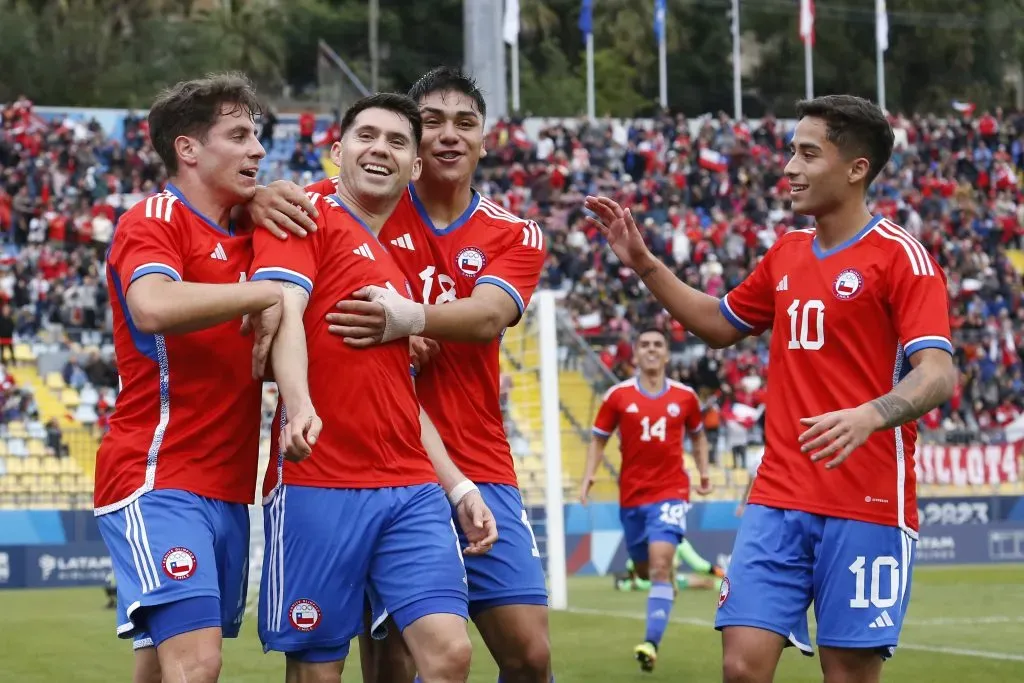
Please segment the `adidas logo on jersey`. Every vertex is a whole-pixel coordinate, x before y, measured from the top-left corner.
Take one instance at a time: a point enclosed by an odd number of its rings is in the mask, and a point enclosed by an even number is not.
[[[778,282],[776,289],[777,292],[783,292],[788,290],[788,273]]]
[[[406,233],[397,238],[391,240],[390,243],[393,245],[406,250],[415,251],[415,248],[410,234]]]
[[[375,258],[368,244],[369,243],[364,243],[357,248],[353,250],[354,254],[362,256],[371,260],[375,260]]]
[[[878,628],[893,627],[894,623],[889,615],[887,611],[883,611],[873,622],[869,624],[869,628]]]
[[[628,413],[637,413],[639,412],[638,407],[635,403],[631,403],[626,409],[625,412]]]
[[[217,260],[227,261],[226,253],[221,243],[218,242],[215,249],[210,253],[210,257]]]

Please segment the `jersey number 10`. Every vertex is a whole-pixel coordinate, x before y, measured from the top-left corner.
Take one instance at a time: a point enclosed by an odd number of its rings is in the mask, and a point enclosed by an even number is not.
[[[820,350],[824,344],[824,324],[825,306],[821,300],[814,299],[806,301],[801,308],[801,300],[794,300],[787,309],[790,325],[790,336],[788,344],[788,349]]]
[[[870,590],[866,585],[867,581],[867,560],[865,556],[858,556],[849,567],[855,578],[854,598],[850,600],[850,608],[867,608],[871,606],[878,609],[886,609],[895,605],[900,595],[900,568],[899,563],[894,556],[877,556],[871,564],[870,573]],[[889,583],[886,597],[882,597],[882,589],[885,583]],[[870,591],[870,600],[868,596],[868,590]]]

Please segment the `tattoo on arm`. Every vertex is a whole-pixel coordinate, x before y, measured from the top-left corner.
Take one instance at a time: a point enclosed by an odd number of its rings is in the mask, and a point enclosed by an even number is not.
[[[893,428],[917,419],[944,401],[948,393],[945,379],[941,373],[930,372],[925,366],[919,366],[911,371],[891,392],[874,400],[871,404],[883,419],[882,429]]]
[[[657,270],[656,266],[652,266],[642,271],[639,271],[637,274],[640,279],[644,279],[652,274]]]

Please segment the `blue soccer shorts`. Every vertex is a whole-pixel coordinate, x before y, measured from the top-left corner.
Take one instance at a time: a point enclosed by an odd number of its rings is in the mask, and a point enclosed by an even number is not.
[[[146,627],[146,608],[158,609],[166,616],[165,606],[186,602],[191,607],[176,617],[185,621],[179,624],[168,624],[162,618],[161,633],[175,635],[202,628],[220,626],[224,638],[237,637],[245,609],[248,578],[249,537],[249,513],[247,505],[210,499],[187,491],[166,489],[147,492],[125,507],[99,516],[97,520],[100,532],[110,553],[117,586],[117,633],[119,637],[132,639],[136,649],[158,644]]]
[[[807,621],[807,610],[813,602],[817,629],[817,645],[827,648],[876,649],[883,658],[893,656],[909,602],[916,541],[901,528],[748,504],[741,522],[727,575],[721,589],[715,627],[742,626],[756,627],[780,634],[808,655],[812,654]]]
[[[487,554],[465,556],[465,562],[469,589],[470,613],[474,615],[491,608],[505,605],[520,604],[548,606],[548,595],[544,570],[536,540],[518,489],[514,486],[482,483],[479,487],[482,498],[494,516],[500,538]],[[461,547],[465,547],[470,543],[459,527],[457,516],[453,508],[452,513],[458,531]]]
[[[635,562],[647,562],[649,544],[653,542],[665,542],[677,545],[682,541],[686,530],[686,514],[688,504],[680,499],[671,499],[650,504],[620,508],[620,520],[623,527],[625,544],[629,557]]]
[[[350,641],[362,631],[367,595],[375,614],[390,613],[401,631],[421,617],[445,612],[469,619],[466,573],[447,498],[437,483],[413,486],[376,489],[331,489],[292,485],[279,487],[264,508],[266,544],[259,607],[259,633],[265,651],[276,650],[308,662],[338,661],[347,657]]]

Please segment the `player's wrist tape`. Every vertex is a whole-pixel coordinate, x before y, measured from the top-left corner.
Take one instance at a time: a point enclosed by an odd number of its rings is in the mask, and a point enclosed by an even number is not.
[[[381,342],[385,343],[397,339],[420,334],[425,326],[425,305],[410,300],[391,290],[384,287],[370,286],[370,301],[381,304],[385,313],[385,327]]]
[[[448,494],[449,500],[453,507],[457,507],[464,497],[473,491],[479,491],[478,487],[470,480],[467,479],[454,486]]]

